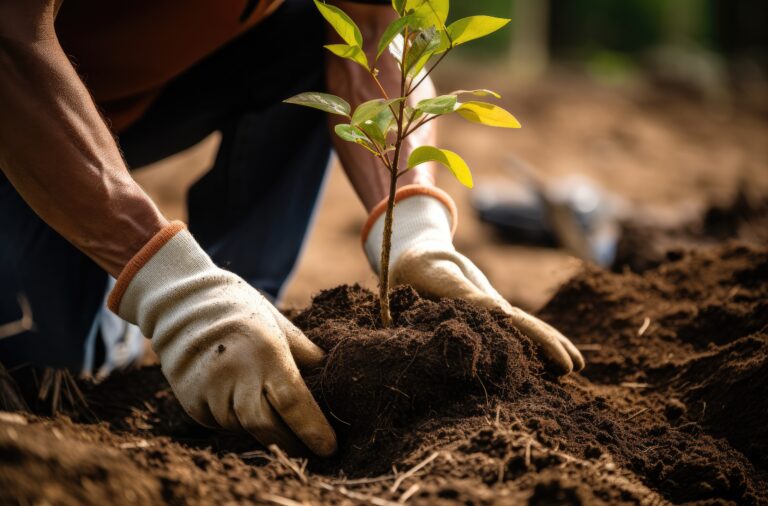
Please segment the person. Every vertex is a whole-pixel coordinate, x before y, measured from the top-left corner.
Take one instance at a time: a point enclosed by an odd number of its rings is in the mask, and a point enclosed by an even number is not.
[[[384,201],[388,195],[387,174],[366,151],[330,136],[333,124],[323,113],[280,102],[301,91],[324,90],[350,99],[353,106],[380,93],[368,74],[354,63],[323,54],[322,44],[335,38],[310,1],[134,0],[126,3],[91,0],[0,0],[0,224],[0,323],[20,318],[19,295],[30,303],[35,328],[0,341],[0,360],[7,364],[32,363],[90,371],[103,360],[120,365],[111,350],[129,334],[149,337],[164,373],[184,409],[201,425],[248,432],[263,445],[275,443],[290,451],[308,450],[325,457],[337,450],[334,432],[304,383],[298,369],[319,365],[325,354],[272,306],[300,253],[333,147],[369,215],[363,234],[364,249],[374,270],[378,269]],[[505,302],[473,263],[454,249],[451,239],[457,216],[452,199],[435,185],[431,166],[404,175],[398,190],[392,253],[392,278],[432,297],[459,297],[508,312],[561,374],[584,367],[579,351],[555,329]],[[216,130],[222,138],[213,168],[188,191],[189,226],[168,221],[132,178],[127,167],[140,167],[192,146]],[[370,52],[394,15],[388,0],[337,2],[359,24]],[[385,88],[398,89],[396,61],[387,54],[378,65]],[[424,127],[421,137],[410,139],[405,152],[434,138],[434,129]],[[421,96],[435,93],[429,83]]]

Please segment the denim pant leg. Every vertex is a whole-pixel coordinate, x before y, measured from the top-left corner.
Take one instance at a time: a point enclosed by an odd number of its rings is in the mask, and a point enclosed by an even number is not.
[[[139,167],[164,158],[195,144],[214,131],[222,131],[222,142],[214,166],[189,192],[190,230],[219,265],[232,270],[273,298],[278,296],[298,257],[323,180],[331,147],[324,113],[281,103],[282,99],[302,91],[323,89],[323,23],[310,1],[288,0],[270,18],[212,55],[169,84],[144,118],[118,136],[129,167]],[[32,306],[35,329],[0,341],[0,361],[9,367],[25,363],[69,368],[77,372],[82,367],[86,340],[94,336],[107,285],[107,274],[38,218],[0,173],[0,324],[19,319],[21,312],[16,296],[24,294]]]
[[[272,16],[172,82],[144,117],[119,137],[129,166],[138,167],[163,158],[197,142],[214,130],[221,131],[222,141],[212,169],[193,185],[188,194],[189,229],[217,264],[234,272],[273,299],[278,297],[297,260],[319,194],[331,151],[326,115],[320,111],[282,103],[284,99],[301,92],[324,89],[324,23],[313,4],[302,0],[288,0]]]
[[[0,324],[18,320],[23,315],[17,297],[24,296],[30,304],[34,326],[32,330],[0,339],[0,362],[9,368],[26,364],[79,369],[84,359],[87,339],[94,339],[96,331],[94,316],[103,303],[108,277],[104,271],[41,220],[21,198],[5,177],[0,172]]]

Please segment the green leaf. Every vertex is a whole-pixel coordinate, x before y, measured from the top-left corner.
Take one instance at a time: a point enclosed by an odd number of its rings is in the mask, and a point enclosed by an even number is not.
[[[305,92],[282,101],[286,103],[300,105],[315,108],[330,113],[349,117],[351,109],[350,105],[343,99],[334,95],[318,92]]]
[[[439,29],[444,28],[449,11],[449,0],[407,0],[405,3],[405,13],[413,13],[414,17],[414,25],[419,28],[428,28],[433,26]]]
[[[405,113],[407,121],[413,122],[423,115],[423,111],[419,109],[409,106],[405,106]]]
[[[336,125],[334,129],[337,135],[342,139],[349,142],[355,142],[362,141],[367,143],[368,141],[363,132],[357,127],[353,125],[341,123]]]
[[[417,103],[416,108],[426,113],[437,115],[440,115],[450,113],[454,111],[457,104],[457,95],[443,95],[432,98],[423,100]]]
[[[404,66],[408,75],[415,75],[419,73],[432,55],[433,55],[440,45],[440,37],[435,27],[431,27],[427,29],[420,31],[413,40],[405,58]]]
[[[323,46],[336,55],[356,62],[367,69],[369,69],[368,60],[363,50],[358,46],[343,44],[332,44]]]
[[[409,169],[426,162],[433,161],[440,163],[449,169],[460,183],[469,188],[473,188],[473,181],[471,172],[465,161],[457,154],[451,151],[430,146],[421,146],[412,151],[408,159],[408,167]]]
[[[457,113],[467,120],[477,123],[489,126],[508,128],[520,128],[521,126],[517,119],[505,109],[490,103],[473,101],[462,103],[456,110]]]
[[[386,141],[388,131],[395,126],[393,113],[389,107],[384,107],[376,116],[371,119],[365,121],[358,125],[360,129],[369,135],[382,149],[386,147],[387,142]]]
[[[406,0],[392,0],[392,4],[393,8],[398,14],[402,16],[404,13]]]
[[[452,23],[448,26],[447,31],[453,46],[456,46],[485,36],[496,31],[509,23],[509,19],[481,15],[463,18]]]
[[[388,100],[380,99],[376,99],[365,102],[361,104],[357,107],[352,115],[352,119],[351,123],[354,125],[359,125],[376,117],[383,109],[387,108],[392,104],[405,99],[402,98],[397,98]]]
[[[367,133],[370,138],[379,146],[383,146],[386,144],[385,135],[378,126],[373,120],[369,120],[359,126],[360,129]]]
[[[339,8],[331,5],[326,4],[317,0],[313,0],[321,14],[347,44],[355,46],[362,46],[363,42],[362,35],[358,27],[350,17]]]
[[[349,142],[353,142],[365,148],[372,153],[378,155],[373,146],[365,135],[362,130],[355,126],[350,124],[342,124],[344,123],[335,125],[334,129],[337,135],[342,139]]]
[[[413,19],[412,16],[406,16],[395,20],[387,27],[379,42],[376,59],[378,59],[381,55],[389,46],[395,37],[402,32],[403,28]]]
[[[381,131],[385,138],[388,132],[396,127],[395,119],[390,107],[386,107],[378,114],[371,120],[377,127]]]
[[[452,91],[451,94],[459,95],[470,94],[476,96],[491,96],[497,99],[501,99],[501,95],[494,91],[486,89],[477,89],[475,90],[460,90]]]

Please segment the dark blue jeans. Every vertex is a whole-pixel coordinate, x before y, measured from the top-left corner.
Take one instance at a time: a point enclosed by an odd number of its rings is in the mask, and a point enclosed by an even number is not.
[[[325,28],[311,1],[289,0],[264,22],[204,60],[169,84],[145,116],[119,136],[119,143],[129,167],[140,167],[188,148],[215,131],[222,132],[222,141],[212,170],[193,185],[188,194],[189,229],[218,265],[234,272],[272,298],[278,297],[298,258],[324,178],[331,148],[326,118],[320,111],[280,103],[283,99],[302,91],[324,89],[322,42]],[[0,341],[0,361],[8,367],[26,363],[80,369],[86,339],[96,331],[95,319],[101,308],[107,287],[107,274],[43,222],[0,173],[0,324],[15,320],[21,315],[16,296],[24,293],[32,307],[35,329]]]

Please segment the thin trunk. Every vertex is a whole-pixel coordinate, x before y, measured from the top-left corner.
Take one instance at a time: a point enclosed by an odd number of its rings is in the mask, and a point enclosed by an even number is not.
[[[401,72],[400,95],[404,99],[399,102],[399,113],[397,117],[397,134],[393,159],[389,167],[390,173],[390,185],[383,234],[380,271],[380,292],[379,290],[381,319],[383,327],[389,327],[391,323],[391,317],[389,299],[389,270],[390,256],[396,188],[399,175],[399,163],[403,139],[406,135],[405,124],[405,111],[407,74],[405,69],[401,64]],[[405,28],[402,61],[405,61],[409,48],[408,37],[408,27]]]
[[[389,301],[389,265],[391,245],[393,218],[393,213],[395,204],[396,182],[397,182],[396,171],[392,169],[390,180],[390,188],[384,224],[382,248],[380,271],[380,310],[382,323],[385,328],[391,325],[391,317]]]

